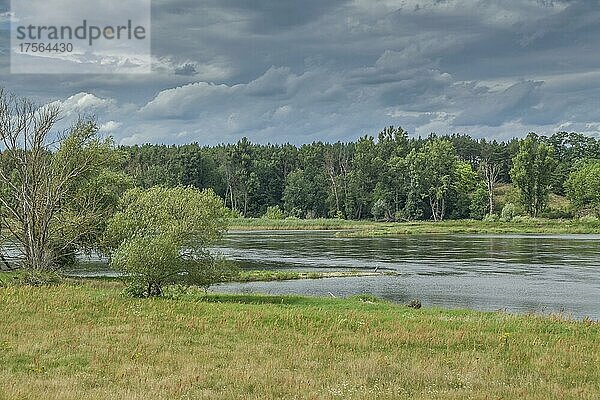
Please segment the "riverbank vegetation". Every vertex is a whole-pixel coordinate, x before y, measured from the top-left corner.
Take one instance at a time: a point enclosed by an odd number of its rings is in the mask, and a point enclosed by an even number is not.
[[[311,279],[337,278],[354,277],[374,276],[393,275],[397,275],[398,273],[394,271],[368,272],[359,270],[355,271],[317,271],[305,272],[287,271],[265,270],[253,270],[249,271],[240,271],[231,277],[231,282],[249,282],[272,281],[292,280]]]
[[[582,134],[561,132],[548,137],[531,134],[524,138],[501,142],[476,139],[466,135],[411,137],[401,128],[389,127],[375,136],[365,136],[353,142],[341,143],[317,142],[300,146],[254,144],[244,138],[235,144],[206,147],[195,144],[179,146],[146,145],[120,148],[129,155],[125,168],[139,187],[189,185],[201,188],[212,188],[221,196],[234,215],[279,219],[289,217],[302,219],[325,218],[396,221],[459,219],[482,219],[490,214],[500,217],[506,205],[513,215],[564,219],[583,216],[599,216],[600,204],[598,188],[587,171],[597,171],[600,157],[600,141]]]
[[[91,399],[125,399],[160,398],[230,399],[234,398],[361,399],[366,398],[393,399],[468,398],[595,399],[600,393],[600,326],[596,323],[548,317],[411,308],[357,299],[326,299],[279,296],[189,294],[178,298],[134,299],[121,296],[122,285],[117,283],[90,282],[41,288],[15,287],[0,288],[0,398]]]
[[[336,230],[338,236],[360,237],[414,234],[486,233],[542,234],[600,234],[600,219],[593,217],[587,217],[576,219],[554,219],[534,218],[517,216],[508,221],[496,220],[474,220],[470,219],[456,220],[447,220],[438,222],[428,221],[396,222],[353,221],[333,219],[324,219],[302,220],[297,219],[271,220],[264,218],[238,218],[230,220],[230,229],[235,230]]]

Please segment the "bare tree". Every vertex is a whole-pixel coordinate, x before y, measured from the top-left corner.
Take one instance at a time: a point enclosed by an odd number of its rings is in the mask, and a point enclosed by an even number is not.
[[[98,217],[99,208],[93,194],[81,200],[85,212],[67,217],[63,210],[75,194],[74,186],[79,179],[101,168],[110,161],[98,151],[87,151],[92,147],[99,151],[102,142],[95,138],[97,128],[93,122],[80,120],[65,134],[54,135],[53,130],[59,118],[59,108],[55,106],[36,107],[31,101],[8,94],[0,89],[0,143],[2,147],[0,161],[0,224],[3,232],[9,232],[12,240],[16,241],[17,247],[22,253],[22,267],[33,270],[49,270],[56,266],[56,258],[61,256],[61,252],[69,248],[81,237],[90,233],[89,229],[93,229],[89,222]]]

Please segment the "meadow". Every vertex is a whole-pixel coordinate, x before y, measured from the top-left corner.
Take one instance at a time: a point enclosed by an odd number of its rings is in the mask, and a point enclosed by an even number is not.
[[[374,399],[517,399],[596,399],[600,397],[600,323],[589,321],[575,321],[558,316],[550,317],[428,308],[416,309],[390,304],[367,296],[347,299],[329,299],[277,296],[203,294],[199,292],[154,299],[135,299],[122,296],[120,282],[94,281],[71,281],[56,286],[42,287],[7,286],[0,289],[0,399]]]

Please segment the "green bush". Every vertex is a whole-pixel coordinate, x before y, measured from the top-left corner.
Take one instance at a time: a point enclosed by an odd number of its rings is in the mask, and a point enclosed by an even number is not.
[[[536,218],[535,218],[528,216],[524,216],[516,215],[518,216],[514,216],[511,220],[511,222],[518,223],[530,223],[536,221]]]
[[[498,215],[494,214],[488,214],[484,216],[483,221],[486,222],[497,222],[499,219]]]
[[[221,281],[228,272],[228,266],[213,257],[208,248],[223,236],[226,231],[228,211],[223,205],[223,201],[210,189],[202,191],[192,188],[169,188],[155,187],[147,190],[133,189],[125,193],[118,211],[108,224],[106,241],[112,250],[111,266],[124,273],[124,278],[129,285],[128,294],[136,296],[159,296],[163,294],[163,288],[169,285],[196,285],[206,288],[213,283]]]
[[[544,212],[543,212],[541,216],[542,218],[553,219],[569,219],[573,218],[573,213],[568,211],[556,209],[549,209]]]
[[[372,214],[375,220],[381,220],[385,218],[389,208],[387,203],[386,201],[382,199],[378,199],[373,205],[371,211]]]
[[[512,203],[506,203],[501,212],[501,215],[500,220],[505,222],[509,222],[512,221],[515,216],[517,216],[517,207]]]
[[[282,211],[278,205],[274,205],[276,206],[269,206],[266,211],[266,212],[263,217],[264,218],[271,220],[280,220],[284,218],[283,212]]]
[[[600,161],[590,161],[584,164],[579,168],[571,173],[565,183],[565,187],[568,198],[572,201],[573,205],[579,209],[584,209],[590,207],[600,207]]]
[[[227,209],[227,216],[228,218],[237,219],[242,217],[240,212],[238,210],[234,209]]]
[[[18,285],[39,287],[46,286],[54,286],[60,284],[63,280],[62,276],[57,273],[57,272],[41,270],[26,270],[14,276],[13,283]]]
[[[600,218],[594,215],[586,215],[579,218],[579,221],[585,223],[596,223],[600,222]]]

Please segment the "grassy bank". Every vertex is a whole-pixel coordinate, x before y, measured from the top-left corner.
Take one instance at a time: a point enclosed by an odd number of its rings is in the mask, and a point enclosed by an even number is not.
[[[369,272],[363,271],[354,271],[310,272],[281,271],[265,270],[253,270],[251,271],[240,271],[232,280],[232,282],[248,282],[271,281],[313,279],[355,277],[357,277],[391,275],[396,275],[397,273],[393,271]]]
[[[595,221],[539,219],[524,219],[520,221],[504,222],[500,221],[490,222],[475,220],[452,220],[437,222],[425,221],[402,223],[378,224],[374,226],[347,232],[342,232],[339,236],[356,237],[365,237],[388,236],[412,234],[486,233],[491,234],[497,233],[532,234],[600,234],[600,222]]]
[[[600,221],[548,219],[539,219],[525,218],[509,222],[490,222],[475,220],[450,220],[439,222],[427,221],[405,222],[395,222],[351,221],[335,219],[292,220],[245,219],[241,218],[231,220],[230,230],[341,230],[340,236],[361,237],[383,236],[413,234],[474,233],[529,233],[552,234],[600,234]]]
[[[600,326],[596,323],[576,322],[542,317],[429,309],[416,310],[384,303],[364,303],[357,299],[330,299],[220,295],[194,295],[180,299],[139,300],[120,297],[121,287],[117,283],[91,282],[47,288],[11,287],[0,289],[0,399],[178,399],[182,398],[207,399],[367,399],[461,399],[465,398],[596,399],[600,394]]]
[[[230,229],[233,230],[334,230],[357,229],[364,229],[377,226],[377,223],[370,221],[357,221],[338,219],[280,219],[280,220],[261,218],[236,218],[230,220]]]

